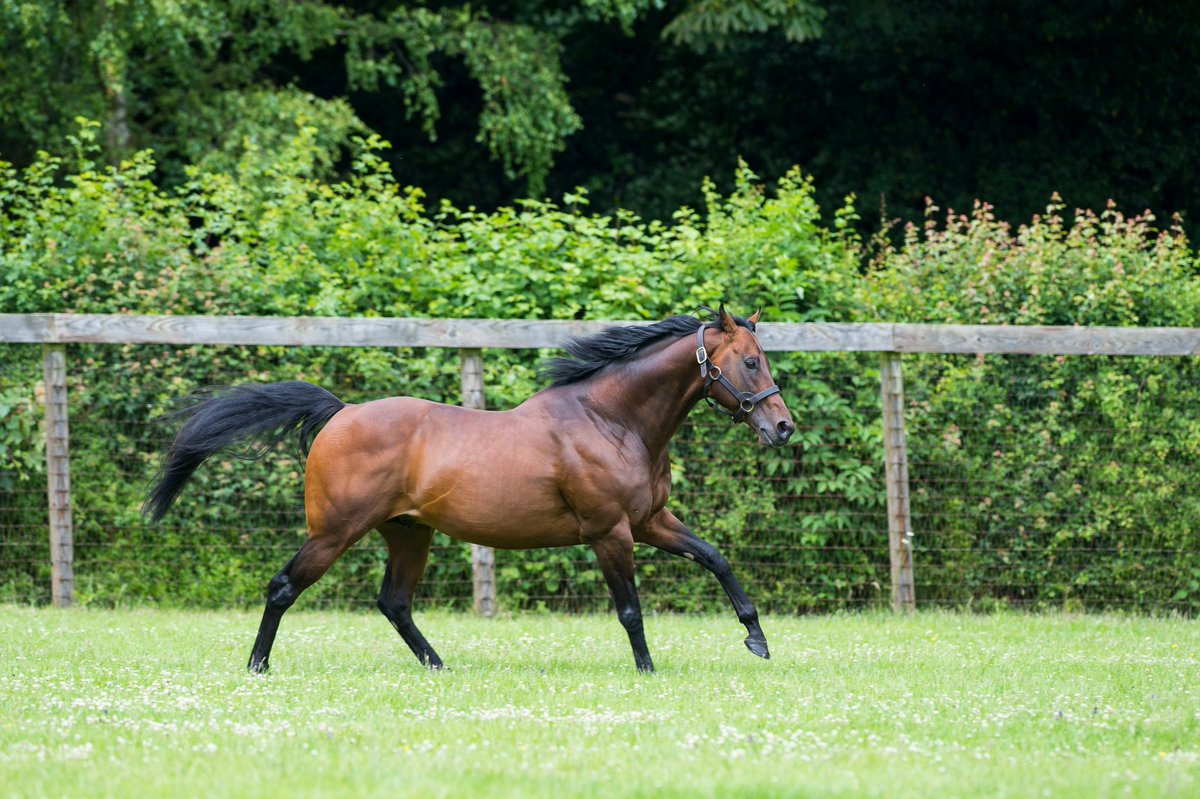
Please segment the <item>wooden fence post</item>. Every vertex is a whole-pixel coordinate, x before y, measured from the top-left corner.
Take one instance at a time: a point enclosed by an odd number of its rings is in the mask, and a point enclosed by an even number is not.
[[[494,617],[497,607],[494,561],[494,552],[492,548],[471,544],[473,583],[474,611],[480,615],[487,617]],[[461,389],[463,406],[483,410],[485,406],[482,360],[482,349],[460,349],[461,369]]]
[[[904,417],[904,400],[900,353],[885,352],[881,354],[880,366],[887,493],[887,506],[893,611],[899,612],[915,610],[915,588],[913,572],[912,544],[906,435]]]
[[[74,602],[72,514],[71,510],[68,413],[65,347],[60,344],[43,344],[44,388],[44,403],[49,521],[49,544],[52,573],[51,597],[54,607],[68,607]]]

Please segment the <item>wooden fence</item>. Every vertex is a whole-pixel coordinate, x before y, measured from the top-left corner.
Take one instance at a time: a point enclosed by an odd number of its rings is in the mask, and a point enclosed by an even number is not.
[[[460,351],[462,399],[465,406],[483,408],[483,349],[559,348],[569,337],[593,334],[613,325],[633,322],[371,318],[302,318],[49,314],[0,314],[0,343],[41,344],[44,356],[46,453],[48,481],[49,550],[52,569],[52,604],[70,606],[74,598],[66,345],[80,343],[213,345],[240,345],[456,348]],[[907,353],[983,354],[1200,356],[1200,328],[1112,328],[865,324],[809,324],[765,323],[759,326],[759,337],[766,351],[880,352],[880,403],[883,425],[892,605],[897,612],[916,608],[901,356]],[[492,553],[485,547],[472,547],[475,611],[491,616],[497,607]]]

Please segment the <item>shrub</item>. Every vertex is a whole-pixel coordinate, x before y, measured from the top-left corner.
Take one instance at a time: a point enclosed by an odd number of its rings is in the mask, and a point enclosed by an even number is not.
[[[681,208],[671,224],[589,212],[586,192],[486,213],[447,205],[426,210],[420,190],[398,186],[377,153],[384,142],[362,139],[348,181],[322,181],[320,136],[309,126],[276,151],[251,150],[228,172],[214,165],[192,167],[181,187],[167,192],[153,185],[153,157],[145,152],[113,168],[94,163],[94,127],[85,124],[70,159],[45,154],[25,171],[3,166],[3,280],[0,302],[5,311],[41,311],[439,317],[657,319],[724,299],[740,310],[765,301],[769,319],[851,318],[856,314],[854,241],[821,228],[810,181],[795,171],[769,197],[744,165],[730,197],[708,190],[704,212]],[[79,346],[72,348],[73,465],[80,596],[100,604],[139,599],[196,604],[255,601],[265,579],[288,558],[303,536],[299,461],[285,455],[250,463],[231,458],[206,466],[167,523],[145,527],[137,512],[164,436],[144,420],[169,408],[170,400],[201,384],[300,378],[321,383],[351,402],[400,392],[450,402],[458,401],[457,357],[444,351],[288,348]],[[749,536],[772,537],[762,514],[794,500],[739,501],[734,487],[764,469],[779,493],[807,481],[786,456],[713,463],[710,450],[745,441],[745,431],[711,431],[711,438],[679,444],[688,484],[706,490],[680,504],[701,531],[732,548]],[[603,591],[595,568],[574,552],[504,553],[499,571],[501,595],[530,605],[549,600],[592,606]],[[485,374],[489,407],[510,407],[537,390],[537,352],[489,351]],[[353,585],[376,577],[381,550],[355,549],[321,584],[326,597],[369,597]],[[468,572],[464,547],[452,542],[434,552],[429,584],[436,598],[461,598]],[[866,442],[872,425],[830,406],[847,436]],[[819,605],[829,599],[823,591],[797,598],[780,585],[772,590],[787,607]],[[678,603],[709,604],[711,577],[705,575]],[[827,523],[797,514],[794,523],[820,539]],[[805,358],[788,357],[776,369],[781,380]],[[820,458],[824,441],[810,437],[804,458]],[[852,467],[825,459],[829,479]],[[823,378],[809,374],[805,385],[821,390]],[[647,564],[647,573],[671,571],[671,565]],[[832,536],[845,525],[834,518],[828,524]],[[14,373],[16,362],[5,360],[0,369]],[[877,507],[877,494],[860,500]]]
[[[1193,534],[1200,504],[1193,490],[1200,434],[1194,411],[1200,401],[1200,372],[1196,358],[1005,356],[920,357],[905,359],[913,475],[915,525],[926,533],[917,559],[947,568],[943,579],[925,593],[932,598],[963,603],[1016,602],[1056,606],[1195,607],[1200,566]],[[1101,214],[1079,209],[1069,221],[1057,195],[1043,215],[1014,230],[981,202],[970,216],[951,214],[938,226],[931,204],[924,227],[908,226],[901,245],[881,251],[865,284],[866,303],[881,316],[899,321],[986,324],[1123,326],[1195,326],[1200,303],[1196,257],[1178,221],[1161,231],[1150,214],[1127,217],[1110,204]]]
[[[744,163],[728,196],[706,185],[704,209],[679,208],[669,224],[623,212],[591,213],[586,192],[485,212],[446,205],[426,209],[421,190],[396,185],[375,138],[360,139],[348,180],[331,184],[320,177],[327,156],[317,130],[303,125],[281,148],[247,150],[232,167],[220,160],[192,167],[176,190],[156,187],[150,152],[109,168],[94,162],[95,126],[84,124],[68,157],[45,154],[23,171],[0,163],[0,310],[29,311],[653,320],[723,299],[741,311],[763,303],[768,320],[1124,325],[1194,325],[1200,297],[1195,256],[1178,223],[1160,232],[1150,217],[1080,211],[1068,222],[1057,198],[1046,214],[1015,230],[986,207],[909,227],[896,243],[859,241],[851,201],[823,224],[810,179],[794,170],[768,192]],[[1195,609],[1200,603],[1200,558],[1192,523],[1200,509],[1190,487],[1200,444],[1196,359],[917,356],[905,359],[919,597],[949,605],[1033,604]],[[227,457],[203,468],[167,523],[148,528],[137,512],[165,436],[146,421],[195,386],[251,380],[308,379],[352,402],[397,393],[458,402],[458,360],[443,350],[89,345],[71,348],[72,448],[79,595],[97,604],[144,600],[203,605],[256,603],[266,579],[288,559],[303,537],[301,461],[289,452],[256,462]],[[763,607],[787,611],[886,602],[888,577],[877,358],[871,354],[775,354],[771,362],[799,424],[798,447],[757,452],[745,431],[698,420],[676,438],[673,506],[696,531],[722,547]],[[0,453],[11,453],[0,478],[5,545],[45,524],[34,394],[40,371],[29,347],[0,347]],[[585,552],[500,553],[500,595],[513,604],[591,607],[604,602],[602,582]],[[682,561],[642,553],[647,604],[667,609],[722,604],[711,576]],[[489,351],[484,365],[488,407],[512,407],[537,389],[537,352]],[[316,589],[329,602],[367,601],[381,568],[382,547],[353,549]],[[466,547],[439,539],[429,570],[425,598],[459,602],[470,591]],[[0,563],[7,598],[21,598],[46,581],[41,560],[17,557]]]

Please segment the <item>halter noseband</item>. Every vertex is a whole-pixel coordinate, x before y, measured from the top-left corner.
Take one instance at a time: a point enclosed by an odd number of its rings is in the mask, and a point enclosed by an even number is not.
[[[705,325],[701,324],[697,331],[697,340],[696,359],[699,365],[701,377],[704,381],[703,397],[712,409],[730,416],[732,424],[737,424],[753,411],[758,403],[770,396],[781,393],[780,388],[774,384],[756,394],[739,391],[723,373],[719,366],[711,361],[703,342]],[[740,407],[736,412],[730,413],[722,409],[710,395],[710,389],[714,382],[720,383],[732,396],[740,400]]]

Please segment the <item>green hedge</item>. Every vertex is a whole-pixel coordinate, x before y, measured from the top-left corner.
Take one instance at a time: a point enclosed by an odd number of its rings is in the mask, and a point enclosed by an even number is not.
[[[946,601],[1011,602],[1150,608],[1200,606],[1200,562],[1195,531],[1200,528],[1200,362],[1196,358],[1030,357],[951,358],[927,356],[907,359],[905,374],[915,401],[908,414],[913,449],[931,462],[926,472],[971,475],[974,482],[942,485],[937,497],[917,497],[925,514],[916,525],[943,534],[925,560],[946,565],[942,586],[925,593]],[[909,226],[899,247],[884,247],[875,257],[879,268],[867,285],[866,304],[882,316],[910,322],[985,324],[1122,326],[1200,326],[1200,285],[1196,257],[1177,219],[1161,230],[1151,216],[1125,216],[1111,204],[1101,214],[1079,209],[1068,219],[1061,199],[1054,196],[1045,214],[1016,230],[995,218],[991,208],[979,203],[971,215],[950,215],[938,225],[931,206],[924,228]]]
[[[229,173],[194,167],[178,189],[158,189],[149,152],[111,169],[93,162],[94,127],[84,125],[69,157],[43,156],[28,169],[0,168],[0,311],[602,319],[657,319],[721,300],[742,311],[761,305],[770,321],[904,321],[1116,325],[1192,325],[1200,299],[1196,259],[1179,225],[1158,231],[1151,219],[1081,212],[1068,222],[1057,199],[1046,215],[1014,231],[986,208],[911,228],[894,243],[858,240],[851,201],[823,222],[809,178],[795,170],[767,192],[745,165],[728,197],[706,186],[704,209],[680,209],[669,223],[589,212],[585,192],[486,213],[448,206],[425,208],[420,190],[397,185],[378,154],[384,142],[363,139],[347,182],[319,180],[318,131],[304,126],[280,151],[251,151]],[[1003,603],[1195,609],[1200,603],[1195,474],[1200,452],[1195,359],[907,358],[917,525],[919,595],[950,605]],[[73,480],[80,597],[101,604],[145,600],[211,606],[257,602],[265,583],[302,538],[300,462],[289,452],[260,461],[224,460],[206,466],[167,523],[147,528],[137,512],[164,434],[146,421],[183,392],[207,383],[300,378],[323,384],[349,401],[399,393],[457,402],[457,357],[446,350],[82,346],[71,348]],[[862,355],[779,354],[772,364],[801,427],[799,447],[758,451],[744,432],[702,423],[685,428],[677,443],[675,505],[695,529],[723,546],[766,608],[801,611],[888,601],[877,361]],[[44,487],[37,416],[38,357],[27,347],[0,347],[0,532],[10,553],[44,521],[36,496]],[[513,605],[596,606],[605,592],[585,553],[569,551],[501,554],[500,594]],[[685,564],[650,556],[641,571],[653,605],[666,608],[710,607],[723,601],[712,578]],[[484,369],[489,407],[510,407],[537,389],[537,352],[489,351]],[[331,602],[364,601],[379,578],[380,549],[365,546],[349,554],[317,588]],[[470,573],[462,546],[443,541],[432,562],[425,597],[460,602]],[[0,598],[44,597],[45,567],[32,558],[0,561]],[[992,485],[1014,501],[982,504]],[[1098,437],[1087,432],[1099,419],[1118,433]],[[937,481],[938,474],[970,474],[972,481]],[[995,431],[1009,436],[999,457]],[[1134,534],[1136,556],[1121,544]]]

